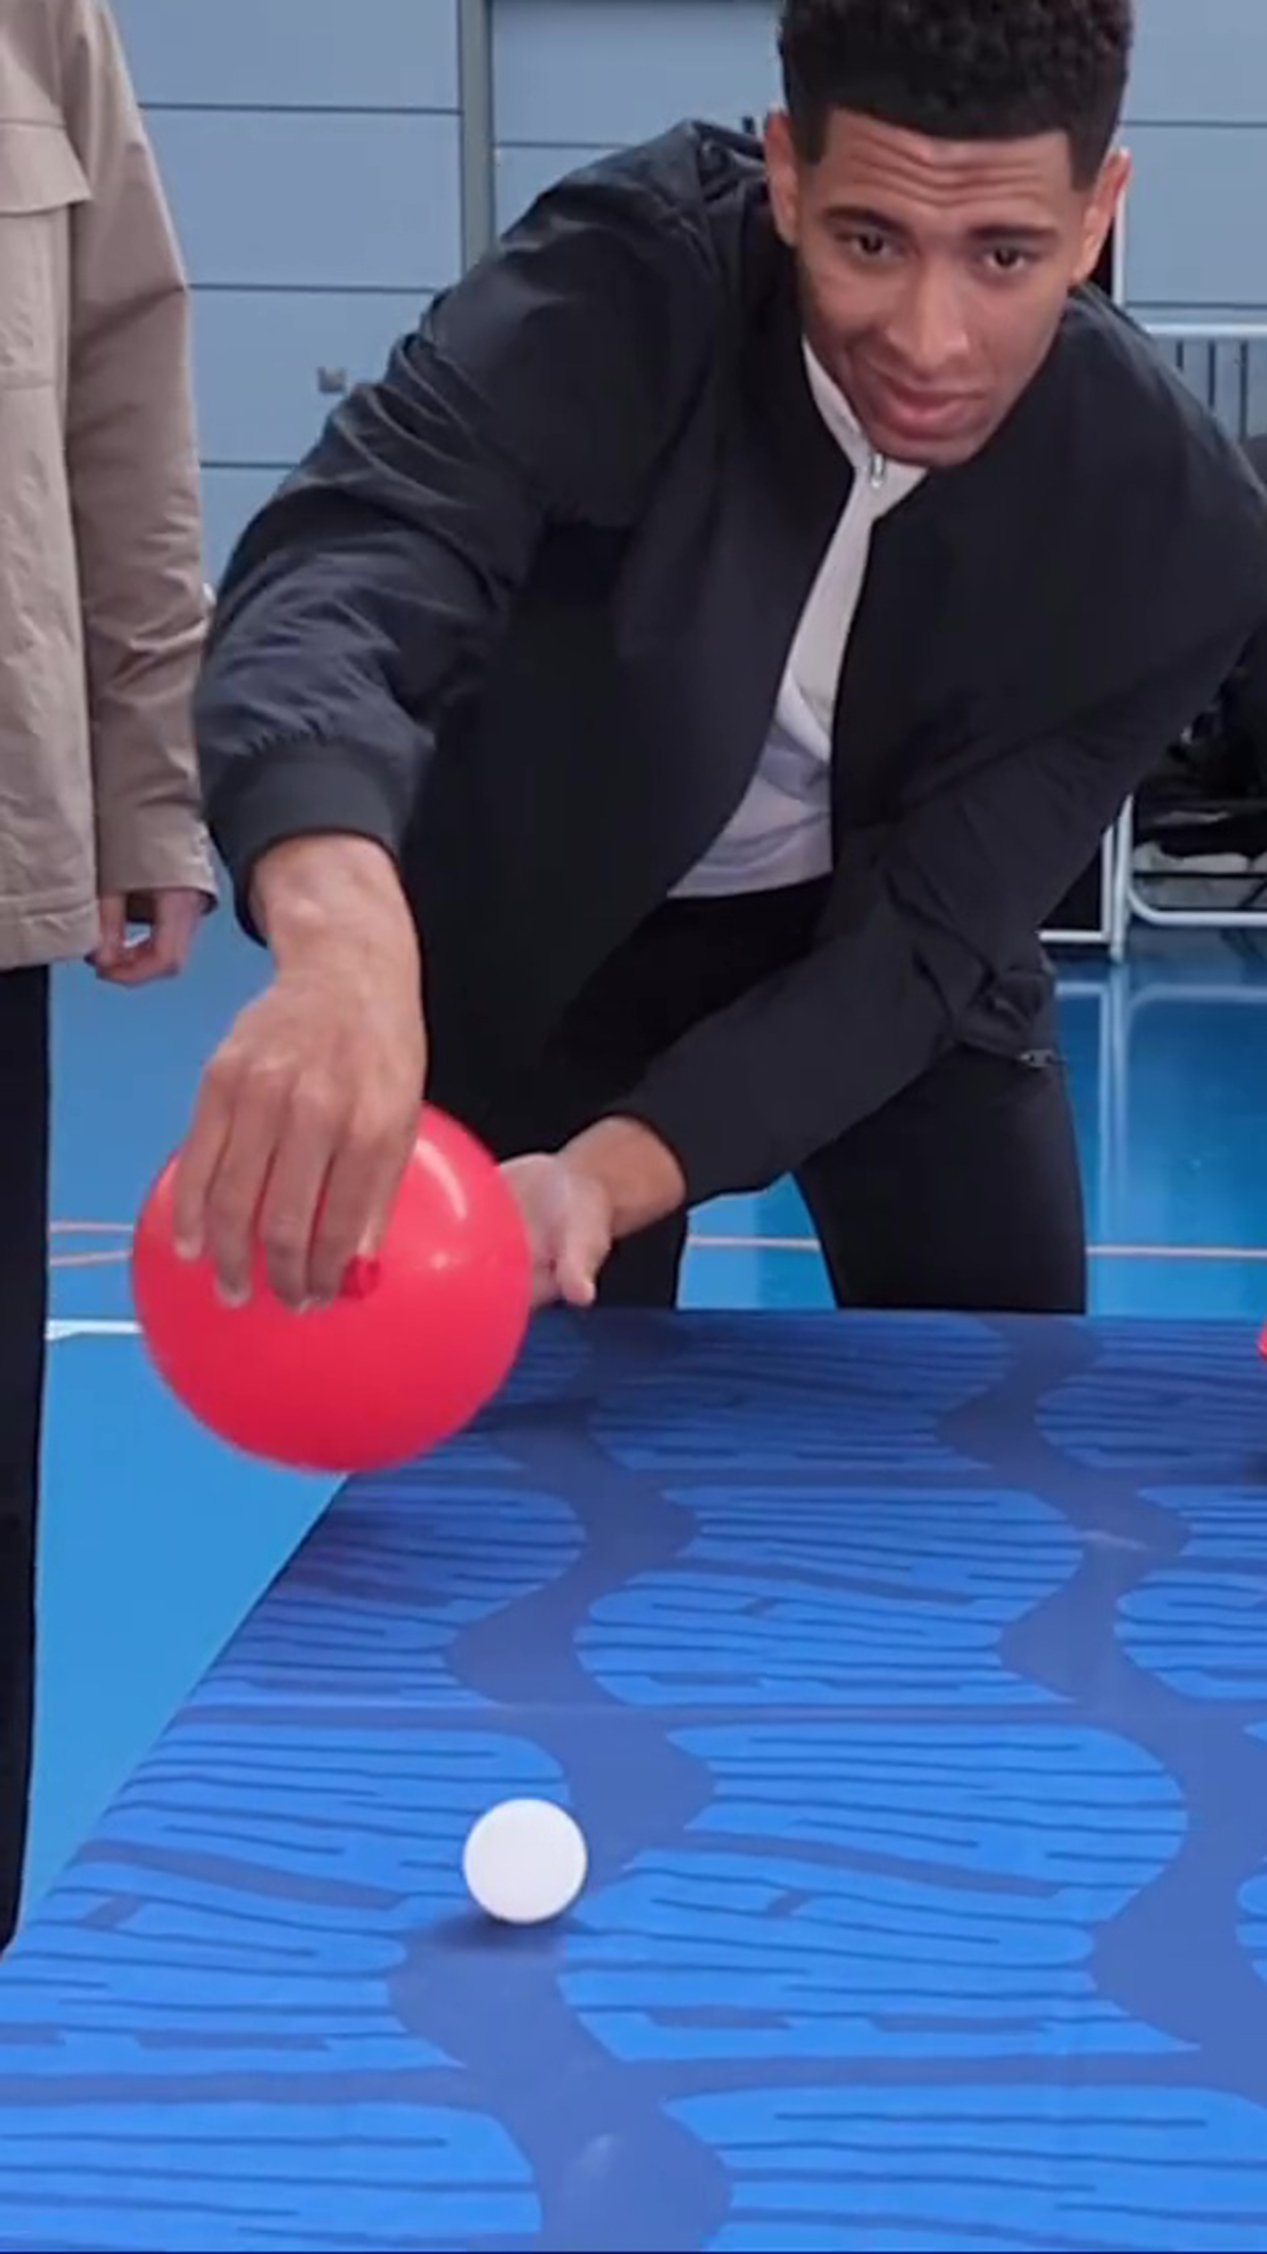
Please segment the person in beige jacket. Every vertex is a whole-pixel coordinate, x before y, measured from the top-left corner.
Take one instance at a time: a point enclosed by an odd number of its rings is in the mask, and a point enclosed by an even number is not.
[[[57,962],[89,959],[102,979],[132,987],[180,971],[214,889],[190,731],[190,701],[205,619],[186,284],[165,203],[114,26],[102,0],[0,0],[0,1948],[16,1925],[26,1838],[32,1731],[36,1530],[44,1366],[49,1129],[49,970]]]

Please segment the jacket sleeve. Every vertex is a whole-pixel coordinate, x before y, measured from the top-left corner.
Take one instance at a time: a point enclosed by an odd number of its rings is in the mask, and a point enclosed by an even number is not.
[[[853,869],[837,890],[832,927],[805,959],[694,1029],[666,1054],[617,1110],[651,1128],[680,1160],[691,1202],[766,1186],[890,1101],[957,1042],[966,1012],[979,1010],[998,971],[1017,961],[1095,853],[1123,803],[1227,677],[1252,629],[1247,616],[1239,633],[1233,624],[1056,740],[990,752],[906,813],[880,843],[852,840]]]
[[[87,181],[88,196],[74,213],[71,260],[71,313],[66,446],[79,566],[87,664],[100,891],[133,895],[139,912],[156,888],[185,887],[215,893],[193,739],[191,703],[205,622],[197,445],[192,401],[188,294],[169,217],[115,28],[103,0],[69,0],[64,8],[63,94],[67,131]]]
[[[339,832],[363,836],[399,853],[444,704],[469,690],[496,643],[547,524],[562,520],[617,527],[634,519],[649,477],[706,362],[713,325],[707,256],[681,217],[638,177],[596,169],[554,189],[487,259],[433,306],[419,330],[396,345],[381,380],[359,388],[337,409],[307,460],[246,531],[226,577],[195,707],[207,805],[248,928],[250,872],[270,847],[302,834]]]

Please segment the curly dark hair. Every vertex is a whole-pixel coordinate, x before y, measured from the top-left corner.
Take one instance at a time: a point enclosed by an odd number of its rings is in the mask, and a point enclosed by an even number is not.
[[[930,136],[968,140],[1014,139],[1063,130],[1069,137],[1075,180],[1082,187],[1093,181],[1111,145],[1121,113],[1133,38],[1133,0],[783,0],[779,36],[786,100],[798,147],[808,162],[821,157],[830,111],[843,108]]]

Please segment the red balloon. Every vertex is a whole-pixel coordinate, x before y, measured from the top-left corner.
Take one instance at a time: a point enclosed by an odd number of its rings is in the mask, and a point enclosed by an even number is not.
[[[327,1309],[293,1314],[272,1294],[259,1256],[251,1302],[240,1310],[222,1304],[209,1261],[186,1262],[175,1251],[172,1220],[175,1159],[168,1164],[146,1201],[135,1233],[132,1269],[137,1316],[151,1359],[167,1386],[199,1422],[246,1454],[303,1470],[347,1474],[399,1466],[437,1446],[469,1423],[508,1377],[523,1343],[531,1308],[531,1256],[521,1214],[492,1159],[464,1128],[427,1106],[378,1261],[353,1265],[340,1300]]]

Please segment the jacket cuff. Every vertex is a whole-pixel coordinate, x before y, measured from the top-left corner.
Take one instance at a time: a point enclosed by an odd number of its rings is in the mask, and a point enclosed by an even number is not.
[[[354,836],[378,844],[396,860],[399,853],[399,793],[378,777],[355,749],[328,742],[308,740],[268,747],[264,753],[244,756],[241,770],[209,794],[210,831],[232,881],[237,917],[248,937],[263,942],[249,905],[255,868],[270,850],[299,838],[318,836]]]
[[[669,1148],[685,1179],[687,1207],[695,1207],[722,1196],[764,1190],[784,1171],[776,1152],[764,1148],[760,1120],[712,1100],[701,1088],[693,1072],[689,1079],[667,1064],[654,1071],[638,1089],[608,1110],[644,1127]]]
[[[218,888],[206,832],[194,816],[164,810],[147,819],[144,815],[133,819],[115,810],[99,831],[97,843],[97,888],[100,895],[121,895],[130,900],[142,900],[160,892],[180,889],[202,893],[212,905],[217,901]]]

